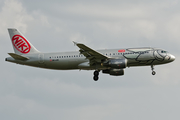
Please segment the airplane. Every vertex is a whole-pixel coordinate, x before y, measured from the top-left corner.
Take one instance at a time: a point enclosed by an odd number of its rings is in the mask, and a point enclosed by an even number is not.
[[[99,72],[102,71],[102,73],[107,74],[114,76],[120,76],[124,75],[124,70],[126,67],[141,66],[150,66],[152,71],[152,75],[155,75],[156,73],[154,70],[154,66],[169,63],[175,60],[175,56],[162,49],[149,47],[133,48],[117,49],[99,50],[95,50],[81,43],[74,42],[74,43],[78,48],[79,46],[79,51],[69,52],[44,53],[43,53],[39,51],[25,38],[23,34],[16,29],[14,28],[8,28],[8,30],[10,37],[14,50],[15,53],[7,53],[12,57],[8,57],[4,60],[6,61],[19,64],[24,65],[42,68],[48,69],[61,70],[71,70],[75,69],[84,70],[94,70],[94,74],[93,78],[96,82],[99,78]]]

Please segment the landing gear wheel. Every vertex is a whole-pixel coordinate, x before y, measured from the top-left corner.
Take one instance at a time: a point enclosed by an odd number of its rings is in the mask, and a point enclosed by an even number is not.
[[[154,71],[152,71],[152,75],[155,75],[157,73]]]
[[[94,71],[94,76],[98,76],[99,75],[99,71]]]
[[[98,75],[99,77],[99,72],[100,71],[96,70],[94,72],[94,78],[93,76],[94,81],[97,81],[99,79]]]
[[[152,75],[155,75],[156,73],[154,70],[154,65],[151,65]]]
[[[100,78],[97,76],[95,76],[93,77],[94,81],[96,81]]]

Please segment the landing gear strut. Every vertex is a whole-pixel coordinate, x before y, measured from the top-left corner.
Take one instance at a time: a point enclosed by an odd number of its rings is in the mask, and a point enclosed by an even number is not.
[[[156,73],[154,70],[154,65],[151,65],[152,75],[155,75]]]
[[[95,70],[97,71],[94,71],[94,78],[93,76],[94,81],[96,81],[100,78],[98,77],[99,75],[99,71]]]

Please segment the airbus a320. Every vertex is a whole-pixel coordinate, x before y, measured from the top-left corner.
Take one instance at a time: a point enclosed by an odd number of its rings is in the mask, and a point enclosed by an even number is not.
[[[152,70],[152,75],[155,75],[156,73],[154,70],[154,66],[169,63],[175,60],[175,56],[162,49],[149,47],[137,48],[114,49],[104,50],[95,50],[81,43],[74,42],[74,43],[78,48],[79,46],[79,51],[69,52],[44,53],[41,52],[36,49],[17,29],[12,28],[8,29],[8,30],[12,44],[14,49],[14,53],[7,53],[12,57],[7,57],[5,60],[9,62],[17,63],[18,64],[48,69],[63,70],[71,70],[75,69],[88,70],[94,70],[93,77],[94,81],[97,81],[99,78],[99,72],[102,71],[102,74],[103,73],[115,76],[120,76],[124,75],[124,70],[126,67],[139,66],[150,66]]]

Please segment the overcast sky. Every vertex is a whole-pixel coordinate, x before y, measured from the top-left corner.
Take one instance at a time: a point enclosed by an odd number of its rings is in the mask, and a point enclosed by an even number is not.
[[[179,73],[180,69],[179,65],[180,51],[180,0],[120,0],[75,0],[57,0],[51,1],[45,0],[41,1],[33,0],[29,1],[23,0],[0,0],[0,78],[0,119],[3,120],[91,120],[153,120],[180,120],[180,78]],[[155,66],[156,76],[151,76],[151,67],[141,67],[125,68],[125,76],[116,77],[100,73],[100,79],[96,82],[93,81],[93,71],[81,71],[77,70],[69,71],[63,71],[49,70],[19,65],[7,62],[5,62],[5,58],[8,57],[8,53],[14,53],[7,29],[8,28],[18,28],[34,46],[41,52],[49,52],[78,51],[77,47],[73,45],[72,41],[81,42],[94,49],[98,49],[138,47],[155,47],[162,48],[168,51],[176,57],[175,61],[165,65]]]

